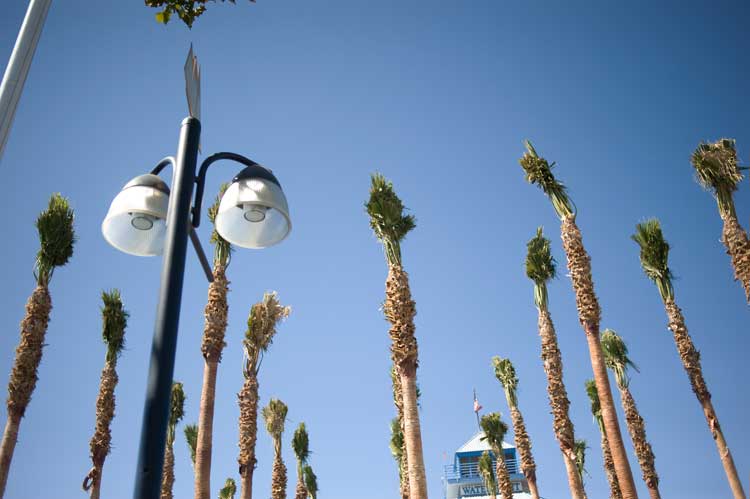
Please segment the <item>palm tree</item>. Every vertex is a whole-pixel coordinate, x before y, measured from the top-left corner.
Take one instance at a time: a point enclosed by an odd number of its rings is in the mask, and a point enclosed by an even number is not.
[[[20,332],[20,339],[9,380],[7,405],[8,415],[0,449],[0,498],[4,495],[10,466],[18,436],[20,425],[36,385],[38,367],[41,361],[43,348],[52,305],[49,290],[49,283],[55,268],[65,265],[72,255],[75,238],[73,224],[74,216],[67,199],[58,194],[53,194],[49,202],[48,208],[39,215],[36,222],[40,243],[40,249],[36,256],[35,269],[36,287],[27,301],[24,318],[21,323]]]
[[[210,241],[214,246],[213,269],[213,281],[209,284],[207,304],[205,308],[205,322],[201,350],[204,360],[203,384],[201,393],[196,452],[195,477],[195,499],[210,499],[210,484],[213,420],[218,365],[221,361],[222,351],[226,344],[224,340],[227,322],[228,308],[227,297],[229,281],[226,276],[226,269],[230,261],[231,245],[219,235],[214,226]],[[221,196],[228,186],[226,184],[221,186],[220,191],[214,203],[208,210],[209,220],[214,224]]]
[[[251,499],[253,475],[257,460],[255,456],[255,450],[257,439],[257,421],[259,396],[258,391],[258,376],[264,354],[270,346],[276,333],[278,323],[289,315],[291,311],[290,307],[281,305],[275,292],[264,294],[262,301],[253,305],[249,315],[243,345],[245,360],[245,364],[243,368],[244,384],[238,395],[238,400],[240,409],[239,428],[239,446],[240,450],[238,458],[241,488],[241,499]]]
[[[196,452],[198,429],[198,424],[189,424],[184,427],[184,433],[186,440],[186,442],[189,448],[191,461],[193,468],[195,468],[196,456]]]
[[[237,489],[235,481],[231,478],[227,478],[224,487],[220,489],[219,495],[219,499],[234,499],[235,494]]]
[[[107,348],[104,367],[101,374],[99,391],[96,403],[96,418],[95,431],[90,442],[90,454],[93,466],[84,479],[83,484],[83,489],[89,492],[92,499],[100,498],[102,470],[105,460],[111,449],[111,423],[115,414],[115,389],[119,379],[116,370],[117,360],[124,347],[124,335],[127,325],[128,313],[123,306],[119,290],[115,290],[108,292],[102,292],[102,337]]]
[[[527,181],[540,187],[550,199],[557,214],[562,221],[561,234],[569,271],[575,293],[579,319],[586,336],[594,376],[601,402],[602,416],[607,433],[618,479],[625,499],[634,499],[638,497],[622,437],[601,348],[599,331],[600,317],[600,307],[595,293],[591,272],[590,258],[583,244],[581,233],[576,223],[576,212],[563,184],[556,179],[552,172],[554,163],[550,165],[546,160],[538,155],[530,142],[526,141],[527,152],[522,156],[520,163],[526,174]]]
[[[628,356],[628,348],[620,336],[612,330],[606,329],[602,335],[601,341],[606,363],[615,375],[616,383],[620,391],[621,401],[625,414],[626,422],[642,472],[642,477],[647,486],[651,499],[660,499],[659,484],[659,478],[655,468],[655,458],[650,444],[646,436],[645,423],[639,412],[629,387],[628,367],[632,367],[637,371],[637,367]]]
[[[587,448],[587,443],[584,439],[579,439],[575,441],[574,451],[576,456],[576,468],[582,483],[584,474],[588,474],[585,468],[585,452]]]
[[[286,499],[287,470],[282,458],[281,449],[281,439],[288,410],[287,406],[280,400],[272,398],[267,406],[262,409],[262,415],[265,421],[267,430],[274,442],[274,458],[272,474],[272,485],[271,487],[272,499]]]
[[[511,418],[514,430],[514,440],[520,456],[521,464],[521,469],[527,480],[531,494],[533,499],[539,499],[536,478],[536,468],[531,449],[531,442],[527,432],[522,414],[518,408],[517,391],[518,379],[516,375],[514,367],[510,359],[505,359],[495,356],[492,360],[496,377],[504,389],[507,402],[511,412]]]
[[[496,494],[497,486],[494,474],[492,459],[490,454],[488,451],[484,451],[479,458],[478,463],[478,471],[482,479],[488,495],[491,499],[496,499]]]
[[[503,440],[509,427],[501,419],[499,413],[491,413],[483,416],[480,421],[480,426],[484,433],[482,440],[486,440],[495,456],[496,460],[496,477],[502,499],[513,499],[512,485],[508,471],[505,464],[503,445]]]
[[[392,384],[394,403],[397,410],[397,417],[392,420],[391,425],[391,430],[390,449],[392,454],[398,465],[399,476],[400,492],[402,499],[410,499],[407,456],[406,452],[404,434],[404,422],[403,395],[401,387],[401,381],[395,366],[392,366],[390,372]],[[419,397],[419,391],[416,396]]]
[[[304,485],[303,466],[305,465],[310,454],[309,445],[309,437],[304,422],[301,422],[296,430],[295,430],[292,441],[292,445],[297,461],[297,473],[298,477],[295,494],[295,499],[306,499],[308,495]]]
[[[185,396],[182,383],[177,382],[173,382],[171,395],[170,412],[164,462],[164,467],[162,475],[162,485],[160,499],[173,499],[173,485],[175,480],[174,469],[174,443],[176,435],[176,427],[179,422],[184,416],[184,410]]]
[[[305,487],[311,499],[317,499],[318,487],[317,482],[317,478],[310,465],[305,465],[303,468],[303,472],[305,484]]]
[[[594,380],[590,379],[585,382],[586,391],[590,399],[592,414],[601,434],[601,443],[605,473],[607,477],[610,488],[610,499],[622,499],[622,495],[617,478],[611,453],[609,448],[609,444],[603,424],[599,399],[598,394]]]
[[[738,221],[732,195],[743,178],[738,162],[734,139],[721,139],[714,143],[701,143],[692,155],[691,162],[695,170],[698,183],[707,190],[712,191],[717,201],[720,216],[723,222],[722,241],[731,259],[735,280],[739,280],[744,288],[747,300],[750,301],[750,241],[747,234]]]
[[[689,379],[693,391],[700,403],[713,438],[716,443],[719,455],[735,499],[745,499],[745,495],[730,451],[720,427],[718,418],[711,401],[711,396],[704,378],[700,361],[700,354],[694,345],[688,332],[682,312],[675,302],[671,271],[668,265],[669,245],[663,236],[659,221],[655,218],[636,225],[636,233],[631,237],[640,247],[640,261],[645,274],[656,284],[664,304],[669,323],[668,328],[672,331],[679,355]]]
[[[404,432],[408,469],[410,495],[422,499],[428,499],[417,397],[418,346],[415,334],[414,317],[416,313],[415,303],[412,299],[409,284],[408,275],[403,268],[400,244],[406,235],[416,226],[414,216],[404,214],[405,207],[394,191],[392,183],[378,173],[371,176],[370,196],[365,208],[370,218],[370,226],[383,245],[388,267],[388,276],[386,282],[386,298],[383,308],[386,317],[391,324],[389,332],[392,342],[391,347],[392,361],[398,373],[403,394]]]
[[[569,403],[563,377],[563,364],[554,326],[548,306],[547,282],[556,276],[556,263],[551,254],[550,240],[544,237],[541,226],[535,236],[527,244],[526,274],[534,283],[534,298],[538,313],[538,329],[541,340],[541,356],[547,380],[547,391],[553,418],[553,429],[560,448],[566,469],[570,492],[573,499],[582,499],[585,494],[583,485],[576,471],[574,448],[575,441],[574,428],[569,416]]]

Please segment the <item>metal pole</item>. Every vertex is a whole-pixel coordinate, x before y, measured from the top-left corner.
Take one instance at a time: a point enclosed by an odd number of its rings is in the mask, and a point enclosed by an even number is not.
[[[3,153],[14,118],[17,105],[20,98],[50,5],[52,0],[30,0],[28,8],[2,81],[0,85],[0,160],[2,160]]]
[[[134,499],[159,499],[171,395],[185,263],[189,232],[191,227],[190,216],[193,186],[195,178],[200,132],[200,123],[196,118],[188,117],[182,122],[166,225],[167,229],[159,295],[142,426],[134,493]]]

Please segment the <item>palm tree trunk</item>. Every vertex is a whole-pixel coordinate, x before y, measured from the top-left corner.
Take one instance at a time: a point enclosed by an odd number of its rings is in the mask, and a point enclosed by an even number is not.
[[[549,313],[546,309],[539,309],[538,326],[542,347],[542,359],[545,372],[547,376],[547,390],[553,417],[553,427],[555,436],[558,441],[565,465],[567,474],[572,499],[584,499],[584,488],[576,469],[574,451],[574,427],[569,417],[569,402],[563,379],[563,366],[554,326]]]
[[[111,422],[114,418],[115,406],[115,397],[114,392],[118,379],[114,361],[106,361],[101,375],[100,388],[96,403],[96,420],[95,431],[90,442],[90,449],[93,466],[87,477],[91,479],[89,496],[93,499],[98,499],[100,495],[101,481],[104,462],[111,449]]]
[[[605,472],[610,488],[610,499],[622,499],[622,495],[617,478],[616,472],[614,466],[608,440],[604,428],[601,426],[601,443]]]
[[[210,499],[211,494],[210,487],[211,460],[212,448],[212,435],[216,382],[218,363],[206,361],[204,365],[203,385],[201,394],[195,466],[195,499]]]
[[[642,477],[648,489],[651,499],[661,499],[658,485],[659,483],[659,478],[655,468],[655,458],[651,446],[646,437],[645,423],[638,410],[633,397],[628,387],[620,387],[621,400],[625,414],[626,422],[642,472]]]
[[[727,249],[727,253],[731,258],[735,279],[740,281],[745,291],[747,300],[750,301],[750,241],[747,234],[741,226],[734,214],[722,214],[723,225],[722,234],[722,241]]]
[[[308,497],[307,491],[304,483],[302,473],[301,466],[298,466],[298,478],[296,486],[295,495],[295,499],[307,499]]]
[[[173,499],[173,485],[175,480],[174,469],[174,456],[173,445],[168,442],[165,450],[164,467],[161,490],[160,499]]]
[[[272,485],[271,489],[272,495],[272,499],[286,499],[287,471],[281,455],[281,445],[280,436],[274,441],[275,453],[272,474]]]
[[[252,488],[253,474],[257,461],[255,454],[255,450],[257,438],[258,400],[258,389],[259,385],[255,373],[251,372],[249,377],[245,379],[243,387],[238,395],[240,410],[239,426],[240,430],[239,443],[240,451],[238,460],[241,480],[241,488],[240,499],[252,499]]]
[[[52,306],[48,288],[43,285],[37,285],[26,303],[24,318],[21,323],[20,332],[20,339],[9,381],[7,406],[8,410],[8,417],[2,443],[0,447],[0,499],[4,494],[11,462],[18,436],[21,420],[24,415],[37,381],[37,370],[42,357],[42,351]]]
[[[586,335],[595,382],[599,394],[603,421],[608,437],[618,479],[624,499],[637,499],[638,496],[622,438],[605,364],[599,336],[600,309],[594,288],[591,272],[590,258],[585,249],[580,231],[573,216],[563,217],[561,229],[562,240],[567,259],[567,265],[575,292],[579,319]]]
[[[406,443],[410,497],[414,499],[428,499],[422,444],[421,429],[418,411],[416,377],[416,364],[404,368],[400,368],[399,372],[403,393],[404,417],[404,439]]]
[[[691,339],[685,324],[684,318],[680,309],[672,299],[664,303],[669,321],[669,329],[673,332],[674,338],[681,360],[689,378],[692,389],[702,407],[711,433],[716,443],[720,458],[735,499],[746,499],[731,453],[724,438],[719,422],[711,401],[711,396],[704,379],[700,362],[700,356]]]
[[[515,443],[519,453],[521,462],[521,469],[527,480],[532,498],[533,499],[539,499],[536,481],[536,467],[532,456],[530,439],[526,430],[522,414],[518,408],[514,406],[511,409],[511,415],[514,431]]]
[[[509,474],[505,465],[504,455],[501,449],[493,449],[496,455],[496,475],[499,489],[502,499],[513,499],[512,485]]]
[[[402,438],[402,444],[401,453],[399,461],[399,480],[401,499],[410,499],[410,495],[408,473],[408,465],[405,444],[405,440]],[[397,417],[402,437],[404,433],[404,419],[403,396],[400,376],[394,371],[391,376],[392,378],[394,398],[394,404],[397,410]]]

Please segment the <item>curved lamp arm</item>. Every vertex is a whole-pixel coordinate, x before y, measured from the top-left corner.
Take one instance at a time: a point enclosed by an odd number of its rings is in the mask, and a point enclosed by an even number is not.
[[[173,169],[174,169],[176,163],[176,159],[172,156],[167,156],[159,161],[155,167],[154,167],[150,173],[155,175],[159,175],[164,168],[169,165],[172,165]]]

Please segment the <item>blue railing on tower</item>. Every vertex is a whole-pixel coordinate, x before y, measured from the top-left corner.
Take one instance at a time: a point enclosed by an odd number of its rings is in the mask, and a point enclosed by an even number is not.
[[[444,476],[446,480],[453,481],[464,479],[470,479],[480,477],[477,462],[471,462],[467,463],[461,463],[457,466],[454,464],[444,466]],[[515,474],[520,473],[516,459],[506,459],[505,464],[509,474]],[[496,462],[493,458],[493,468],[496,466]]]

